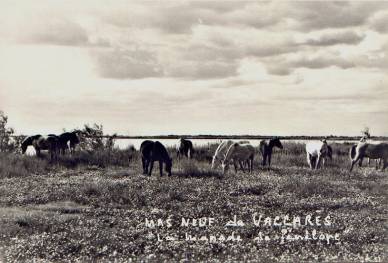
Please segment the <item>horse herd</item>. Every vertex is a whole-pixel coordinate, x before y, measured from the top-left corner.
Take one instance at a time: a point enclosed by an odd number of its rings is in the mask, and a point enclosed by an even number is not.
[[[253,161],[256,150],[248,141],[239,141],[225,140],[219,144],[214,153],[211,164],[211,169],[214,169],[221,164],[224,175],[228,170],[232,163],[237,173],[239,167],[244,173],[246,167],[250,173],[253,171]],[[143,172],[145,174],[151,175],[154,161],[159,161],[160,176],[163,176],[163,163],[165,163],[167,174],[171,176],[172,160],[164,146],[158,141],[155,142],[147,140],[142,143],[140,149],[142,158]],[[388,144],[384,143],[374,144],[366,143],[366,138],[363,137],[357,144],[351,147],[350,152],[351,166],[350,171],[352,171],[354,164],[358,162],[361,168],[363,158],[377,159],[379,164],[383,161],[382,171],[388,164]],[[325,139],[320,141],[307,142],[305,148],[307,156],[307,161],[311,169],[318,169],[324,166],[327,158],[331,160],[333,152],[332,148]],[[283,149],[283,146],[279,138],[273,138],[268,141],[262,140],[259,145],[259,150],[262,156],[262,165],[271,165],[271,159],[273,148]],[[194,152],[192,141],[182,138],[179,142],[176,149],[178,158],[185,155],[189,160]]]
[[[246,168],[250,174],[253,170],[253,162],[256,151],[255,147],[251,145],[249,141],[239,141],[225,140],[220,143],[216,149],[212,158],[211,165],[211,169],[216,169],[220,164],[225,175],[232,163],[237,173],[239,167],[244,173]],[[27,137],[21,144],[22,153],[26,152],[27,147],[31,145],[35,148],[37,156],[41,155],[40,150],[48,150],[52,161],[56,159],[59,154],[65,154],[69,151],[70,153],[74,152],[75,147],[80,141],[79,137],[81,133],[80,131],[74,131],[72,132],[66,132],[59,135],[51,134],[46,136],[38,135]],[[140,150],[143,174],[151,175],[155,161],[159,162],[160,175],[163,176],[163,164],[168,175],[171,176],[172,164],[172,159],[164,145],[158,141],[145,140],[141,143]],[[388,143],[371,144],[366,142],[367,138],[364,135],[358,143],[352,146],[349,153],[351,161],[350,172],[358,161],[360,167],[364,158],[376,159],[376,170],[383,162],[382,171],[388,166]],[[326,159],[332,159],[333,150],[326,140],[315,141],[307,142],[305,146],[307,157],[307,163],[311,169],[318,169],[325,166]],[[283,150],[283,146],[278,136],[267,141],[262,140],[258,147],[262,157],[262,166],[268,165],[270,167],[273,148],[276,147]],[[181,138],[178,143],[176,149],[176,154],[178,159],[184,156],[191,160],[194,153],[193,143],[189,140]]]
[[[22,154],[24,154],[29,146],[33,146],[36,152],[36,154],[39,158],[41,155],[41,150],[48,150],[50,154],[51,161],[56,160],[59,154],[66,154],[67,151],[74,152],[76,145],[80,143],[79,136],[81,132],[77,130],[72,132],[65,132],[59,135],[51,134],[44,136],[39,134],[37,135],[30,136],[26,138],[22,141],[21,146]]]

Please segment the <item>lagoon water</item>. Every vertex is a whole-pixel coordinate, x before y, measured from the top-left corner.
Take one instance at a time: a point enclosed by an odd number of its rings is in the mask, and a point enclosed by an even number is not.
[[[144,140],[145,139],[116,139],[114,146],[120,149],[125,149],[130,146],[133,145],[137,150],[139,149],[141,144]],[[206,146],[212,144],[218,144],[223,140],[219,139],[191,139],[192,143],[193,141],[194,146]],[[178,144],[179,140],[175,139],[153,139],[154,141],[157,140],[159,141],[167,147],[174,147]],[[252,140],[245,140],[243,141],[247,141],[254,146],[258,146],[261,140],[259,139],[256,139]],[[304,144],[308,140],[280,140],[283,142],[289,142],[300,143]],[[337,142],[340,143],[344,143],[345,141],[336,141],[328,140],[329,143]],[[347,141],[345,142],[350,142],[355,143],[358,141]],[[378,143],[377,141],[375,142],[370,142],[373,143]],[[236,140],[234,141],[238,141],[240,140]]]
[[[116,139],[114,145],[115,148],[121,149],[125,149],[132,145],[138,150],[140,146],[144,139]],[[211,144],[218,144],[223,140],[219,139],[192,139],[194,146],[207,146]],[[174,147],[178,144],[179,140],[175,139],[152,139],[159,141],[167,147]],[[250,142],[254,147],[258,146],[260,141],[258,138],[254,140],[244,140]],[[300,143],[304,144],[307,140],[282,140],[282,142],[289,142]],[[35,155],[35,151],[32,146],[29,146],[26,153],[28,155]],[[344,143],[345,141],[337,141],[328,140],[329,143],[337,142],[340,143]],[[356,143],[358,141],[346,141],[346,142]],[[379,143],[379,141],[372,141],[369,143]]]

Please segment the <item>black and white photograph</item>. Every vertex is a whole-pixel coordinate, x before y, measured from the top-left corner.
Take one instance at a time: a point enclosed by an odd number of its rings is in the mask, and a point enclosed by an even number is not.
[[[248,0],[0,0],[0,263],[19,262],[318,262],[388,262],[388,1],[260,1]]]

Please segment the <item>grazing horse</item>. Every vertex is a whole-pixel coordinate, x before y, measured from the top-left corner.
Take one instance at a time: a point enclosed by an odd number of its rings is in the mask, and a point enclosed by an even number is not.
[[[331,147],[327,144],[326,140],[321,140],[323,141],[315,141],[306,143],[306,145],[307,161],[311,169],[318,169],[320,166],[321,160],[323,160],[323,165],[321,166],[324,166],[326,157],[332,159],[332,151]]]
[[[226,141],[222,141],[218,146],[213,156],[212,160],[211,169],[213,169],[217,167],[224,159],[229,148],[234,142],[230,140],[224,140]]]
[[[194,151],[193,147],[193,143],[189,140],[182,138],[179,141],[179,142],[176,149],[177,158],[179,159],[181,155],[185,156],[189,159],[191,159],[192,155]]]
[[[235,169],[236,173],[237,171],[237,166],[236,162],[239,162],[240,167],[244,173],[245,171],[243,166],[243,162],[248,162],[248,168],[250,173],[252,173],[253,169],[253,161],[255,152],[255,148],[250,144],[242,144],[238,142],[234,143],[232,143],[229,147],[225,156],[222,162],[223,173],[225,174],[229,167],[229,163],[230,163],[232,159]]]
[[[355,144],[350,148],[349,152],[349,156],[351,161],[355,158],[356,152],[357,144]],[[380,167],[382,162],[382,158],[378,158],[376,159],[375,160],[375,166],[376,170]],[[369,167],[371,163],[371,159],[374,159],[368,157],[368,165]],[[359,165],[361,168],[362,164],[362,159],[360,159],[359,161]]]
[[[163,163],[165,163],[165,169],[169,176],[171,176],[172,160],[169,155],[165,147],[158,141],[153,141],[147,140],[142,142],[140,149],[142,161],[143,170],[143,174],[147,174],[151,177],[154,161],[159,161],[160,176],[163,176]]]
[[[273,147],[277,147],[281,149],[283,149],[283,145],[281,143],[279,138],[272,138],[274,139],[270,139],[268,143],[264,140],[260,141],[259,148],[263,158],[262,165],[265,166],[266,164],[267,159],[268,161],[268,166],[272,165],[271,164],[271,159]]]
[[[50,154],[50,161],[56,160],[57,158],[58,151],[59,147],[59,140],[58,136],[52,135],[45,136],[39,135],[33,135],[35,136],[30,136],[23,140],[22,144],[21,145],[22,153],[23,155],[26,151],[28,146],[33,146],[35,150],[38,157],[41,157],[41,150],[48,150]]]
[[[381,159],[383,160],[383,164],[382,171],[388,166],[388,144],[386,143],[373,144],[367,143],[364,141],[360,140],[356,147],[355,148],[354,153],[355,151],[354,157],[352,157],[352,149],[351,152],[351,165],[350,170],[351,172],[355,163],[359,162],[359,166],[361,167],[363,158],[367,157],[371,159]]]
[[[79,131],[74,131],[72,132],[65,132],[59,135],[59,141],[62,153],[65,154],[66,150],[69,149],[71,154],[75,152],[76,145],[80,143],[80,140],[78,135]]]

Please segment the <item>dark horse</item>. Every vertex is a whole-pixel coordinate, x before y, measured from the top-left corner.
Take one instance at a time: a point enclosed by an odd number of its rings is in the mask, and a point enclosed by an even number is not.
[[[259,148],[263,158],[262,165],[265,166],[268,159],[268,164],[270,167],[271,163],[271,159],[273,147],[277,147],[281,149],[283,149],[283,145],[281,143],[279,138],[272,138],[274,139],[270,139],[268,143],[264,140],[260,141],[260,143]]]
[[[158,141],[153,141],[147,140],[142,142],[140,149],[142,161],[143,170],[143,174],[147,174],[151,177],[153,166],[155,161],[159,161],[160,176],[163,176],[163,163],[165,163],[165,169],[169,176],[171,176],[172,160],[169,155],[165,147]],[[149,165],[149,170],[148,168]]]
[[[59,135],[59,139],[61,150],[61,151],[64,155],[66,151],[68,148],[70,151],[70,153],[74,153],[76,145],[80,143],[80,140],[78,136],[79,131],[74,131],[72,132],[65,132]],[[68,144],[69,142],[69,146]]]
[[[193,148],[193,143],[189,140],[182,138],[181,138],[178,143],[176,151],[177,155],[177,158],[179,158],[181,154],[182,155],[186,156],[189,159],[191,159],[194,149]]]
[[[54,135],[43,136],[41,135],[33,135],[35,136],[30,136],[23,140],[22,144],[21,145],[22,153],[23,155],[26,151],[28,146],[32,145],[34,148],[38,157],[41,157],[41,150],[48,150],[50,154],[50,160],[52,161],[57,159],[58,152],[59,148],[59,137]]]

